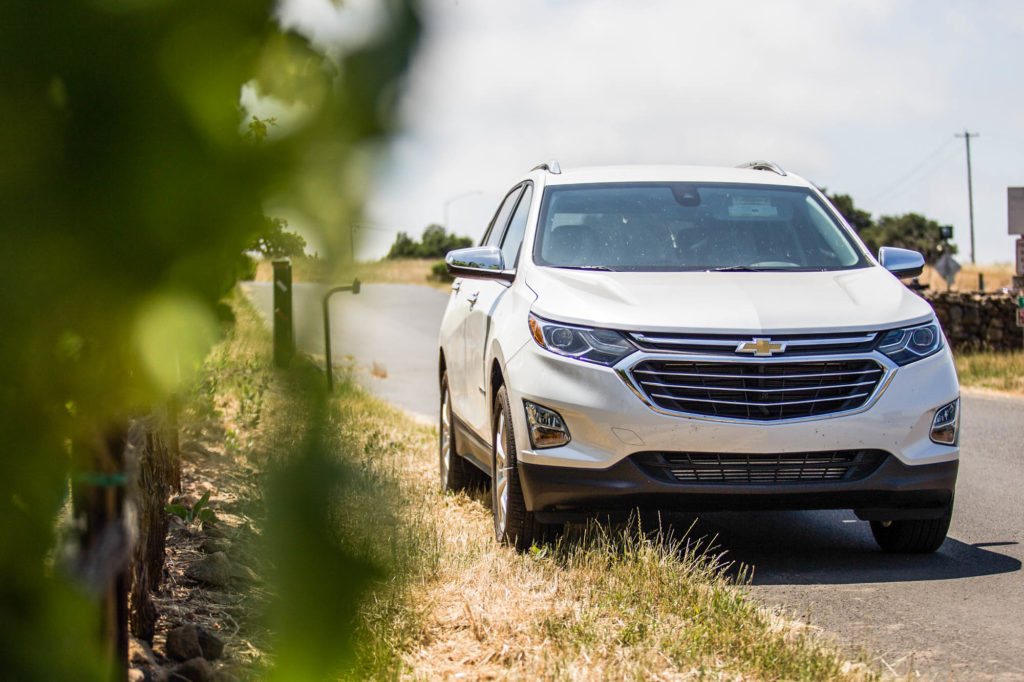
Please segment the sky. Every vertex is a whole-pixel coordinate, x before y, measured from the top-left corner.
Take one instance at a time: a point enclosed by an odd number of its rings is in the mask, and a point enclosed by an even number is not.
[[[960,263],[970,262],[967,174],[964,130],[980,135],[971,139],[976,257],[978,263],[1013,262],[1014,237],[1007,236],[1007,186],[1024,186],[1024,92],[1019,75],[1024,62],[1024,2],[991,0],[983,3],[863,0],[841,3],[800,0],[755,1],[605,0],[422,0],[424,35],[401,95],[401,131],[391,142],[359,230],[361,258],[383,257],[399,230],[418,237],[429,223],[447,221],[450,231],[478,239],[504,193],[535,164],[553,157],[565,168],[591,165],[664,163],[729,166],[766,158],[832,192],[852,195],[857,206],[877,216],[916,212],[953,227]],[[325,0],[284,0],[282,22],[304,28],[322,42],[359,40],[380,20],[375,0],[348,0],[340,10]]]

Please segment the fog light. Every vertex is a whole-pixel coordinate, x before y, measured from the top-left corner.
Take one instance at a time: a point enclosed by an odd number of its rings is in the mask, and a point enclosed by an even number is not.
[[[956,445],[957,443],[959,424],[959,399],[958,399],[939,408],[936,412],[934,417],[930,435],[932,441],[939,444],[950,445]]]
[[[570,436],[567,428],[562,418],[557,412],[528,401],[524,402],[531,444],[534,449],[542,449],[566,445],[570,440]]]

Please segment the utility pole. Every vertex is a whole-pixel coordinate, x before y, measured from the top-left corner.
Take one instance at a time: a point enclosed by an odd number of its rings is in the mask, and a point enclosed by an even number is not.
[[[973,137],[979,137],[981,133],[971,133],[965,128],[963,134],[955,134],[956,137],[961,137],[965,139],[966,149],[967,169],[969,208],[970,234],[970,251],[971,263],[975,265],[975,244],[974,231],[973,208],[973,197],[970,148],[970,139]]]

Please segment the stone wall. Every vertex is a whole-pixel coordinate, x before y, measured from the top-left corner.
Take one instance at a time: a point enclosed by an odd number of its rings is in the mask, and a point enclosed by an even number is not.
[[[1022,330],[1016,326],[1016,297],[1008,294],[968,292],[928,292],[924,295],[934,308],[948,340],[954,350],[1020,350],[1024,345]]]

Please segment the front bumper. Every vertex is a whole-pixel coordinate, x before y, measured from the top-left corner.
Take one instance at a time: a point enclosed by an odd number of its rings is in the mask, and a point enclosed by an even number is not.
[[[853,509],[863,519],[935,518],[946,514],[953,498],[958,462],[952,461],[912,467],[889,455],[874,472],[859,481],[758,485],[668,483],[651,476],[630,457],[606,469],[600,470],[525,464],[519,466],[520,479],[527,508],[533,510],[540,521],[550,523],[576,520],[597,513],[627,512],[637,508],[683,511]]]
[[[958,398],[959,387],[949,348],[910,365],[892,368],[885,385],[865,409],[852,413],[785,422],[724,421],[659,412],[644,402],[622,376],[623,370],[645,356],[640,352],[611,368],[564,358],[529,342],[507,361],[506,379],[521,463],[604,469],[637,452],[660,451],[779,453],[861,449],[886,450],[908,467],[957,460],[959,447],[933,443],[929,436],[936,409]],[[523,399],[557,411],[564,419],[573,440],[564,447],[534,450],[529,447]],[[879,362],[887,361],[878,353]]]
[[[929,436],[936,409],[958,398],[959,387],[948,347],[933,356],[898,368],[878,354],[877,359],[889,366],[884,384],[863,409],[850,413],[783,422],[728,421],[666,413],[653,408],[639,396],[623,371],[645,355],[639,352],[613,368],[562,358],[529,342],[508,360],[506,374],[527,508],[547,512],[604,509],[607,504],[633,506],[637,503],[699,509],[719,509],[756,506],[799,509],[826,508],[884,509],[889,510],[939,508],[949,503],[955,483],[959,447],[933,443]],[[752,486],[667,483],[650,478],[629,459],[640,452],[735,453],[800,453],[874,449],[889,455],[875,474],[855,483],[838,481],[818,484]],[[559,412],[572,437],[566,446],[531,450],[522,400],[528,400]]]

